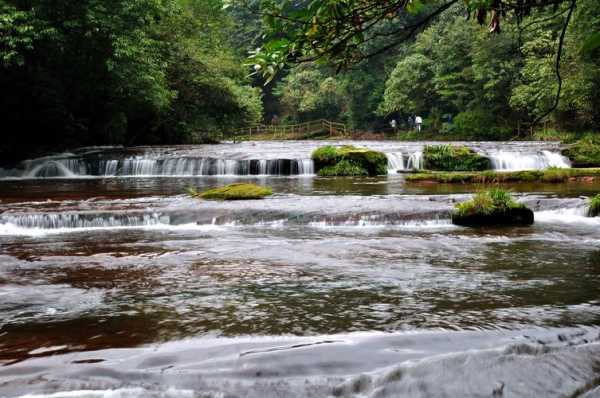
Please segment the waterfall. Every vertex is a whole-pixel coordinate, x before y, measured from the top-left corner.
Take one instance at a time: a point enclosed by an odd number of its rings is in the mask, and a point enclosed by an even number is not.
[[[395,152],[391,153],[386,153],[386,155],[388,162],[388,174],[391,174],[396,173],[399,171],[405,170],[404,163],[403,154],[400,152]]]
[[[422,169],[423,167],[423,162],[422,157],[423,159],[423,153],[419,151],[410,155],[409,159],[408,159],[406,168],[409,169]]]
[[[130,215],[132,214],[93,214],[71,213],[39,213],[35,214],[0,215],[0,225],[10,225],[21,228],[32,229],[63,229],[86,228],[117,227],[123,227],[155,225],[160,223],[169,224],[169,216],[163,216],[158,213]]]
[[[54,160],[45,162],[36,166],[29,170],[25,176],[29,178],[42,177],[42,178],[47,177],[75,177],[76,175],[72,168],[79,171],[84,170],[85,175],[85,167],[82,169],[77,161],[72,159],[67,160]]]
[[[520,170],[535,170],[544,169],[550,167],[569,168],[570,164],[569,160],[561,154],[545,150],[538,153],[526,153],[502,151],[491,153],[488,155],[492,163],[493,169],[505,171]]]

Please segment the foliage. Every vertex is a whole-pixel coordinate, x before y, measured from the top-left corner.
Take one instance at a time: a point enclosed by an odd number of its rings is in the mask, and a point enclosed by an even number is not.
[[[471,200],[460,203],[455,206],[457,214],[461,216],[472,214],[491,214],[495,212],[503,212],[509,209],[522,208],[525,206],[518,203],[514,200],[509,192],[496,187],[483,191],[477,192]]]
[[[597,194],[597,195],[591,198],[590,197],[590,202],[588,212],[588,216],[591,217],[595,217],[600,216],[600,194]]]
[[[284,68],[286,64],[325,58],[336,66],[338,70],[385,51],[407,41],[418,31],[426,26],[440,14],[459,2],[455,0],[444,3],[431,0],[415,1],[395,0],[382,2],[377,0],[349,0],[343,1],[321,0],[310,0],[302,2],[264,0],[261,1],[270,40],[254,52],[251,59],[256,71],[268,79],[272,79],[276,72]],[[553,0],[531,1],[516,3],[506,0],[478,1],[464,3],[467,10],[481,25],[489,20],[489,31],[499,32],[501,15],[510,14],[520,20],[534,9],[554,6],[557,2]],[[228,0],[228,5],[242,3],[248,7],[249,0]],[[368,46],[379,37],[387,37],[387,42],[378,42],[375,48]]]
[[[476,171],[489,169],[491,165],[489,159],[478,154],[469,148],[464,146],[442,145],[434,145],[432,146],[426,145],[423,151],[424,169],[446,171]]]
[[[597,135],[589,134],[576,142],[563,151],[563,154],[570,159],[574,167],[600,167],[600,139]]]
[[[201,197],[202,199],[215,200],[240,200],[263,199],[264,197],[272,195],[272,189],[269,187],[264,187],[253,184],[238,183],[236,184],[231,184],[223,187],[211,189],[203,192],[198,195],[192,195]]]
[[[183,0],[66,0],[62,2],[2,0],[0,4],[0,84],[3,88],[0,106],[3,112],[3,122],[8,131],[31,131],[28,135],[12,134],[0,144],[0,151],[16,157],[35,151],[60,150],[66,146],[108,144],[157,143],[184,143],[204,140],[204,133],[259,122],[262,110],[260,94],[248,84],[240,57],[229,40],[228,30],[234,28],[231,17],[222,11],[221,0],[194,2]]]
[[[332,176],[367,176],[369,172],[359,164],[353,161],[344,159],[338,162],[332,166],[326,166],[319,170],[318,175],[323,177]]]

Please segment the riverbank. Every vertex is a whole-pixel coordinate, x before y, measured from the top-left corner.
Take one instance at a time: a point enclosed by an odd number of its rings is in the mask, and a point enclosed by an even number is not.
[[[508,183],[529,182],[552,183],[560,183],[582,181],[595,181],[600,180],[600,168],[576,168],[566,169],[550,168],[543,170],[509,171],[459,172],[434,172],[430,171],[413,173],[406,176],[406,182],[433,183]]]

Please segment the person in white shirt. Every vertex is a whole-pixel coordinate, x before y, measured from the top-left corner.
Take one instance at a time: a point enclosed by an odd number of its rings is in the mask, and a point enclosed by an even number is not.
[[[420,116],[416,116],[415,119],[415,124],[418,132],[421,132],[422,118]]]

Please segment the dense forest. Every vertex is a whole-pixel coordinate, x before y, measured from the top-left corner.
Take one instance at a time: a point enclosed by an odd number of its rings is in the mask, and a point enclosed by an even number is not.
[[[343,5],[357,2],[309,1],[131,0],[0,0],[0,103],[4,132],[0,150],[5,161],[73,146],[194,143],[208,140],[217,133],[229,134],[237,128],[263,122],[299,122],[321,118],[342,122],[359,131],[382,131],[393,118],[402,129],[410,116],[422,115],[427,135],[442,138],[505,139],[529,133],[539,126],[560,131],[600,131],[600,53],[599,49],[600,15],[596,0],[561,1],[519,13],[496,12],[493,3],[474,11],[468,2],[406,1],[391,11],[374,9],[383,16],[363,30],[370,20],[353,20],[348,38],[342,39]],[[301,24],[309,17],[308,33],[291,30],[289,23]],[[315,56],[295,56],[308,43]],[[555,102],[560,83],[560,100]]]

